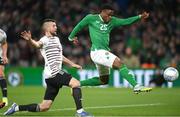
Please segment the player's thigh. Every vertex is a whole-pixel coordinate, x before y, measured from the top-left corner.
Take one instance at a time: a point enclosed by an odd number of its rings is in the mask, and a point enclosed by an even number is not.
[[[61,72],[57,74],[56,75],[54,78],[50,78],[45,80],[47,85],[46,92],[45,90],[44,100],[51,100],[53,101],[57,95],[59,91],[60,88],[65,85],[65,86],[69,86],[70,80],[71,82],[72,77],[71,75],[63,71],[59,71]]]
[[[60,73],[58,73],[56,77],[59,79],[58,81],[60,85],[62,85],[69,86],[70,80],[71,82],[72,77],[69,73],[65,73],[67,72],[61,70]]]
[[[102,65],[96,64],[96,67],[98,71],[100,80],[103,84],[108,84],[109,80],[110,68]]]
[[[0,65],[0,78],[4,76],[4,66],[2,65]]]
[[[119,69],[123,63],[120,58],[117,57],[114,61],[113,66],[112,64],[112,68],[117,69]]]
[[[98,71],[100,78],[104,79],[105,78],[108,76],[109,76],[110,72],[110,68],[99,64],[96,64],[96,67]]]
[[[97,50],[95,51],[91,51],[90,55],[92,60],[95,64],[101,65],[112,68],[114,62],[117,57],[117,56],[106,50]]]
[[[45,80],[47,85],[44,97],[44,100],[50,100],[54,101],[54,100],[58,93],[60,88],[63,86],[59,85],[59,87],[57,83],[58,83],[58,80],[54,78],[49,78],[51,79],[47,79]]]

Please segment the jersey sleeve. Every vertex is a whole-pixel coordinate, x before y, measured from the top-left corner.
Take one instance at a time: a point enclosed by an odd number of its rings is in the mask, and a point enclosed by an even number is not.
[[[122,19],[115,17],[113,17],[113,23],[114,27],[120,26],[129,25],[134,23],[140,20],[140,16],[138,15],[139,16],[129,17],[131,18]]]
[[[93,15],[90,14],[88,15],[81,20],[75,27],[70,34],[68,38],[71,42],[73,39],[79,31],[81,31],[84,27],[88,25],[91,17]]]
[[[43,37],[39,40],[42,44],[42,48],[46,45],[47,41],[48,41],[46,37]]]

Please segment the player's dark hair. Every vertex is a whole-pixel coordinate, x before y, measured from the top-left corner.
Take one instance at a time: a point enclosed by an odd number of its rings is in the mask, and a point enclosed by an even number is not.
[[[44,19],[43,23],[48,22],[57,22],[53,19]]]
[[[110,10],[114,10],[114,8],[109,4],[105,4],[101,6],[101,10],[106,10],[106,9]]]

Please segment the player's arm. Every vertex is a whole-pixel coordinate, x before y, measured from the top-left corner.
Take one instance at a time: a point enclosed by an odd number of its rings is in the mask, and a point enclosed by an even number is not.
[[[115,26],[119,26],[128,25],[132,24],[140,20],[140,19],[144,20],[148,18],[149,17],[149,13],[145,12],[143,12],[143,13],[137,16],[132,17],[124,19],[116,18],[114,18],[114,22]]]
[[[86,26],[88,25],[89,21],[91,16],[89,15],[88,15],[82,19],[75,27],[70,34],[68,38],[71,42],[72,41],[75,39],[76,34],[80,31]],[[77,38],[76,37],[76,39],[77,39]]]
[[[32,39],[31,32],[29,31],[25,31],[21,32],[21,37],[25,40],[31,45],[36,48],[41,48],[43,44],[42,43],[41,41],[36,41]]]
[[[73,67],[78,69],[82,69],[82,66],[81,66],[77,64],[76,64],[64,56],[63,57],[63,63],[67,64]]]
[[[1,47],[2,45],[2,60],[3,64],[7,64],[8,63],[7,52],[8,45],[6,40],[2,43]]]

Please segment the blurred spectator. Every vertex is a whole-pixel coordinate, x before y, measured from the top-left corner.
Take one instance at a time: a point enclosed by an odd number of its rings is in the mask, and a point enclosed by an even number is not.
[[[20,53],[18,45],[15,43],[13,44],[9,44],[9,52],[8,53],[9,61],[11,64],[11,65],[15,66],[19,65],[18,61],[20,57],[19,58],[20,54]]]
[[[133,55],[132,50],[130,47],[128,47],[125,49],[125,53],[124,57],[122,57],[123,62],[128,66],[126,67],[133,68],[140,68],[140,63],[139,58],[135,55]]]
[[[141,49],[142,47],[142,40],[137,36],[137,32],[135,32],[136,29],[135,28],[137,27],[131,26],[134,27],[133,30],[129,30],[131,31],[130,36],[127,41],[126,44],[126,46],[131,47],[132,51],[132,53],[137,55]]]

